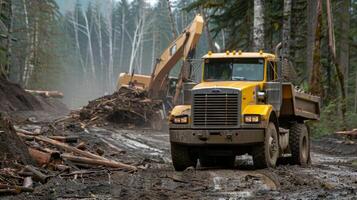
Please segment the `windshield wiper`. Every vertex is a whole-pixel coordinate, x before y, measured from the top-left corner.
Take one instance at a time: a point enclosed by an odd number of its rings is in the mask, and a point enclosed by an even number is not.
[[[240,77],[239,76],[235,77],[232,77],[232,80],[248,80],[244,77]]]

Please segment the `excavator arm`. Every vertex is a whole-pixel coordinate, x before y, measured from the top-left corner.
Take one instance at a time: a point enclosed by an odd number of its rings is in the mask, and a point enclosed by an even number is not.
[[[192,23],[180,34],[176,40],[171,43],[167,49],[163,52],[161,56],[158,60],[156,64],[152,73],[149,88],[149,96],[152,98],[161,98],[166,96],[167,80],[168,75],[177,62],[181,59],[185,59],[189,56],[190,52],[195,49],[202,33],[203,29],[204,22],[202,16],[196,15]]]

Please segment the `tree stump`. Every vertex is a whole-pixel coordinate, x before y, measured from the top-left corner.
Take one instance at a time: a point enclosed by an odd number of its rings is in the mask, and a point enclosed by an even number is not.
[[[24,165],[30,164],[34,164],[32,159],[29,153],[28,148],[21,138],[17,135],[15,130],[10,120],[2,116],[1,112],[0,114],[0,167],[4,167],[11,166],[11,165],[15,160],[17,163],[26,164]]]

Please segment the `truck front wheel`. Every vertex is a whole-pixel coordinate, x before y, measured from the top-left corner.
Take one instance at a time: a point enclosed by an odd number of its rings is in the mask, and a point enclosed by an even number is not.
[[[305,124],[301,123],[295,123],[291,126],[289,134],[289,144],[292,156],[292,164],[296,164],[300,165],[305,166],[309,163],[310,157],[310,141],[309,137],[308,130]]]
[[[258,145],[253,148],[253,153],[252,153],[254,165],[257,168],[275,167],[276,165],[277,160],[279,156],[278,136],[276,128],[274,124],[275,123],[270,122],[267,129],[266,130],[265,135],[265,139],[263,145]]]
[[[173,143],[171,143],[171,153],[173,165],[176,171],[182,171],[189,167],[196,167],[197,159],[193,158],[192,154],[191,156],[190,153],[189,148],[185,146]]]

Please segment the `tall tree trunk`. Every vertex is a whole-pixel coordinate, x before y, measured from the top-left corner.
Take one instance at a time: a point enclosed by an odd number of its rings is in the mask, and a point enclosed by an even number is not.
[[[346,127],[346,124],[345,117],[347,110],[347,106],[345,88],[344,75],[342,69],[341,71],[340,63],[338,63],[336,52],[335,40],[334,31],[333,19],[332,15],[331,8],[330,0],[326,0],[327,19],[328,23],[329,46],[329,50],[332,60],[334,66],[337,74],[337,76],[339,83],[341,95],[341,106],[343,129],[347,128]]]
[[[73,17],[72,17],[74,22],[73,23],[74,32],[75,36],[76,47],[76,51],[78,55],[80,63],[83,73],[84,77],[85,77],[87,73],[86,66],[85,68],[83,58],[82,56],[80,46],[79,40],[78,27],[78,11],[75,10],[73,13]]]
[[[283,18],[283,22],[282,41],[282,57],[286,59],[289,58],[290,52],[290,41],[291,23],[291,12],[292,4],[291,0],[284,0]]]
[[[210,51],[214,51],[216,50],[214,46],[214,43],[212,37],[210,33],[209,24],[209,19],[208,19],[205,11],[203,7],[201,5],[200,10],[200,12],[203,18],[204,22],[204,26],[205,26],[204,28],[206,35],[208,47]]]
[[[313,58],[313,62],[312,71],[310,79],[310,87],[309,89],[312,94],[320,96],[322,94],[321,81],[321,65],[320,61],[321,57],[321,53],[320,48],[321,48],[321,44],[322,14],[322,0],[317,0],[316,15],[317,22],[316,22],[314,38]]]
[[[114,87],[113,76],[114,72],[113,67],[113,33],[112,20],[113,4],[113,0],[110,0],[110,3],[108,17],[108,34],[109,32],[108,38],[109,52],[108,71],[108,85],[107,92],[112,91]]]
[[[355,78],[355,92],[354,107],[355,113],[357,113],[357,69],[355,72],[356,76],[355,74],[356,77]]]
[[[253,50],[256,51],[263,50],[264,48],[264,15],[263,4],[263,0],[254,0],[254,11],[253,30]]]
[[[342,73],[344,74],[345,80],[345,86],[346,100],[348,96],[348,89],[349,69],[349,42],[350,22],[350,0],[344,0],[346,1],[342,1],[342,5],[341,16],[342,14],[340,25],[341,23],[341,30],[340,28],[341,36],[339,57],[339,60],[340,64]]]
[[[31,38],[30,33],[29,22],[27,5],[26,0],[23,0],[22,5],[23,3],[23,7],[25,19],[26,38],[27,43],[26,47],[24,69],[22,73],[22,84],[26,87],[29,77],[30,60],[31,60],[30,56],[32,51],[30,39]]]
[[[126,18],[125,20],[126,15],[124,6],[122,6],[122,15],[121,19],[122,17],[121,28],[121,43],[120,52],[120,56],[119,60],[120,58],[119,66],[122,71],[123,69],[124,53],[125,31],[126,27],[125,26]]]
[[[173,37],[174,39],[177,38],[178,34],[177,36],[177,30],[175,21],[173,15],[171,7],[170,0],[165,0],[167,1],[167,5],[169,17],[172,31]]]
[[[307,77],[311,77],[314,62],[314,45],[316,30],[317,16],[318,16],[316,12],[318,9],[317,10],[317,5],[319,1],[314,0],[312,1],[307,1],[307,19],[308,17],[309,21],[307,24],[307,33],[306,60],[306,67]]]
[[[102,73],[103,81],[107,80],[105,74],[106,74],[105,71],[103,61],[104,61],[103,50],[103,44],[102,31],[102,27],[101,22],[102,24],[101,14],[99,10],[100,9],[98,6],[97,11],[96,23],[97,22],[98,33],[99,55],[100,69]]]
[[[89,22],[88,23],[88,18],[84,10],[82,8],[82,11],[85,23],[86,33],[88,41],[88,46],[89,58],[91,70],[93,81],[97,80],[96,79],[96,73],[94,63],[94,58],[92,44],[91,34]]]
[[[13,22],[13,5],[12,1],[8,1],[9,15],[9,17],[8,15],[10,21],[9,21],[7,33],[7,38],[6,49],[7,47],[6,60],[7,60],[6,63],[5,67],[4,72],[5,77],[9,77],[10,71],[11,60],[12,50],[12,40]]]

